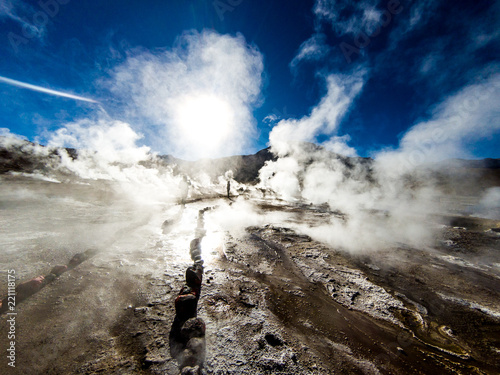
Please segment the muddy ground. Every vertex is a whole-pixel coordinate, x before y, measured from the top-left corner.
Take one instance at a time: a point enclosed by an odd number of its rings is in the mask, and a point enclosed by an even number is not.
[[[499,222],[465,216],[436,216],[428,218],[439,229],[433,246],[418,248],[395,246],[379,251],[353,254],[330,247],[292,229],[297,221],[308,223],[327,221],[334,214],[322,207],[249,199],[247,203],[259,214],[287,214],[282,221],[272,220],[230,232],[211,224],[211,213],[205,216],[207,235],[202,242],[205,269],[198,314],[206,323],[206,354],[204,373],[213,374],[497,374],[500,367],[500,248]],[[16,305],[15,346],[15,368],[9,367],[5,354],[0,361],[1,374],[179,374],[178,362],[170,355],[169,336],[175,314],[174,301],[184,281],[184,271],[190,264],[189,243],[193,238],[199,209],[214,207],[213,214],[226,203],[222,198],[146,207],[119,202],[107,188],[91,189],[83,185],[65,185],[18,176],[2,177],[1,210],[1,297],[7,294],[7,270],[14,269],[19,283],[49,272],[53,266],[67,263],[76,254],[93,247],[96,254],[64,273],[39,291]],[[8,352],[8,315],[3,313],[0,322],[0,351]]]

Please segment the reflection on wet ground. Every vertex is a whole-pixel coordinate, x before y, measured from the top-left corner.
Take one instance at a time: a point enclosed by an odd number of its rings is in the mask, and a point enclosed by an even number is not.
[[[329,246],[301,232],[299,224],[313,227],[331,219],[342,220],[342,216],[323,207],[271,201],[244,201],[245,209],[236,208],[239,203],[220,199],[145,207],[122,202],[111,194],[83,186],[58,186],[56,195],[48,188],[49,182],[18,179],[4,183],[1,198],[1,269],[15,268],[20,283],[49,273],[54,266],[68,264],[74,256],[92,248],[97,252],[66,271],[17,305],[17,373],[63,373],[178,374],[178,364],[169,349],[169,334],[175,317],[174,302],[185,281],[185,270],[192,262],[189,248],[198,226],[199,211],[207,207],[216,207],[205,215],[205,235],[200,244],[204,265],[203,289],[198,306],[198,314],[207,324],[205,373],[308,374],[349,373],[464,373],[495,373],[500,365],[500,282],[500,237],[496,229],[498,222],[466,217],[431,217],[439,233],[433,245],[422,248],[395,246],[378,251],[351,253]],[[7,291],[7,277],[0,279],[0,290]],[[2,315],[0,330],[6,332],[6,316]],[[2,339],[0,349],[7,349]]]

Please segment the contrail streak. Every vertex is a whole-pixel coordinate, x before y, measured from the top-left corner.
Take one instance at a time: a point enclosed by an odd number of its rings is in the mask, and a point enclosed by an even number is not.
[[[54,90],[49,89],[42,87],[26,83],[15,80],[0,76],[0,82],[19,87],[31,90],[48,94],[77,100],[84,101],[92,103],[99,103],[92,99],[87,98],[75,95]]]

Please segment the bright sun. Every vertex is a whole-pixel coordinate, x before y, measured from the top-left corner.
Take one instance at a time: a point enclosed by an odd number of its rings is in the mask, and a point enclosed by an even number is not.
[[[189,95],[180,100],[180,104],[177,109],[177,115],[178,135],[181,139],[183,144],[188,147],[195,147],[198,155],[209,155],[221,148],[230,135],[231,131],[231,125],[233,121],[233,112],[229,104],[224,100],[212,95]]]

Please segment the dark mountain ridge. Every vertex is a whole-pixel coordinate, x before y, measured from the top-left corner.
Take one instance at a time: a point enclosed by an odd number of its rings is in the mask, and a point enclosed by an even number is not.
[[[169,165],[174,165],[176,171],[190,175],[195,175],[201,173],[207,173],[213,179],[224,174],[230,170],[233,172],[233,178],[240,183],[250,183],[254,182],[258,179],[259,171],[267,161],[274,161],[278,158],[271,152],[270,147],[259,151],[255,154],[249,155],[239,155],[214,159],[203,159],[196,161],[187,161],[176,158],[170,155],[162,155],[158,158]]]
[[[172,168],[175,174],[186,174],[193,177],[206,173],[214,182],[219,176],[224,176],[226,172],[232,171],[234,180],[247,184],[254,184],[258,182],[259,172],[266,162],[278,160],[269,147],[251,155],[241,155],[212,159],[203,159],[196,161],[188,161],[177,158],[171,155],[151,155],[150,159],[140,162],[140,164],[148,168]],[[60,170],[62,156],[65,152],[74,160],[79,159],[79,151],[72,148],[59,148],[49,147],[23,140],[0,137],[0,175],[12,172],[27,173],[39,172],[46,173]],[[488,159],[477,160],[449,159],[435,164],[439,178],[449,179],[453,175],[453,185],[459,186],[468,184],[472,182],[482,184],[482,182],[489,186],[500,186],[500,159]],[[347,172],[357,166],[361,166],[370,170],[374,159],[357,157],[347,157],[330,152],[320,146],[313,144],[303,144],[305,159],[301,161],[307,166],[317,158],[328,158],[337,159],[343,163]]]

